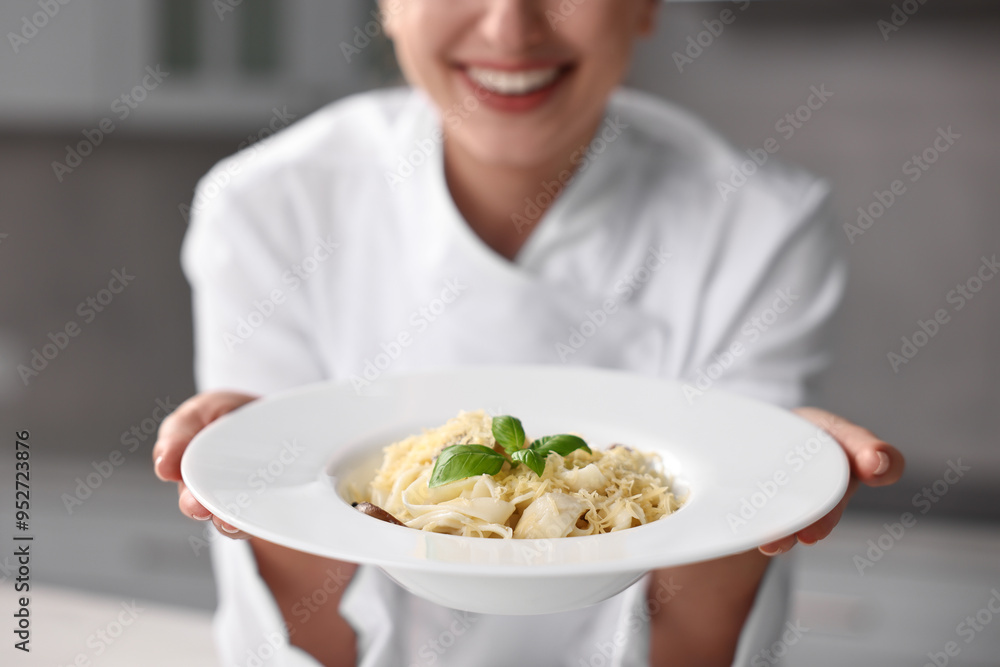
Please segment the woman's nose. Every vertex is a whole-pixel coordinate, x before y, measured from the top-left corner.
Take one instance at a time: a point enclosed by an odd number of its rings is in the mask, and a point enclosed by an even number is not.
[[[546,0],[486,0],[484,14],[481,20],[481,29],[485,37],[493,44],[511,52],[522,52],[546,40],[546,32],[550,30],[543,6]]]

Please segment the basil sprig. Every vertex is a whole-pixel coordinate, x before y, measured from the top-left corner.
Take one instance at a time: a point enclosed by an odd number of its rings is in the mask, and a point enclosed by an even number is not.
[[[477,444],[455,445],[444,448],[438,455],[428,483],[428,487],[436,487],[454,481],[481,474],[487,474],[494,475],[500,471],[506,459],[503,455],[483,445]]]
[[[532,443],[531,448],[541,454],[543,458],[547,456],[549,452],[556,452],[562,456],[566,456],[573,451],[579,449],[583,449],[592,454],[592,452],[583,439],[577,436],[565,434],[546,436],[539,438]]]
[[[508,415],[495,417],[492,422],[492,432],[496,441],[506,451],[511,455],[523,448],[525,440],[525,435],[522,423],[519,419]]]
[[[526,440],[522,422],[514,417],[506,415],[493,418],[492,431],[495,441],[508,453],[512,465],[523,463],[540,477],[543,473],[547,456],[552,452],[565,456],[579,448],[592,453],[585,441],[577,436],[564,434],[539,437],[528,448],[523,447]],[[437,457],[428,484],[432,488],[451,482],[482,474],[498,474],[507,458],[502,454],[481,444],[463,445],[454,445],[444,448]]]
[[[512,461],[524,463],[526,465],[539,476],[543,474],[545,466],[545,456],[541,455],[535,450],[529,448],[519,450],[511,454]]]

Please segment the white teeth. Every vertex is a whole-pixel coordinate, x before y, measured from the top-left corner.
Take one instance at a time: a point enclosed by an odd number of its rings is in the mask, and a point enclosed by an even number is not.
[[[546,87],[554,81],[560,74],[560,68],[551,68],[516,71],[508,71],[470,67],[466,71],[471,79],[484,88],[492,92],[505,95],[524,95]]]

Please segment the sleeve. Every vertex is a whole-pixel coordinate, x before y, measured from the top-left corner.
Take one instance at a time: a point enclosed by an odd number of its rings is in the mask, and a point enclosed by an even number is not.
[[[263,395],[324,378],[324,373],[313,330],[308,285],[296,270],[303,257],[302,235],[294,215],[295,208],[273,183],[253,186],[234,180],[221,189],[217,175],[226,169],[224,162],[198,184],[189,229],[182,248],[182,266],[192,290],[195,348],[195,374],[198,391],[228,389]]]
[[[843,295],[847,272],[844,246],[839,240],[828,187],[824,181],[813,181],[806,187],[798,186],[799,197],[765,195],[759,191],[746,193],[738,214],[734,214],[706,283],[697,347],[684,374],[693,393],[719,388],[790,408],[810,403],[814,379],[830,362],[831,323]]]

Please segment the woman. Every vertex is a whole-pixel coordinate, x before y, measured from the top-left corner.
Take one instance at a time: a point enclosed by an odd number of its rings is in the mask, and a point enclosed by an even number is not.
[[[384,372],[369,363],[383,351],[393,360],[389,372],[473,363],[560,363],[601,366],[690,381],[690,400],[722,387],[793,408],[805,403],[807,382],[825,362],[825,328],[841,294],[844,267],[834,248],[825,186],[806,174],[770,163],[736,192],[718,192],[739,156],[699,123],[660,101],[616,89],[625,74],[634,41],[653,30],[656,0],[385,0],[381,9],[406,79],[417,89],[373,93],[338,102],[285,131],[250,162],[236,158],[215,167],[234,179],[221,191],[208,176],[200,186],[183,262],[194,291],[199,393],[164,421],[153,453],[158,476],[179,483],[181,511],[238,539],[247,537],[201,508],[180,481],[179,462],[186,444],[204,425],[260,395],[316,380],[336,377],[365,387]],[[657,572],[619,596],[588,609],[545,617],[460,616],[410,595],[375,570],[315,557],[255,539],[212,545],[221,594],[217,628],[222,652],[229,661],[303,665],[500,664],[731,665],[770,645],[783,621],[783,566],[769,565],[771,556],[826,537],[841,516],[847,497],[831,514],[798,534],[738,556]],[[902,473],[902,455],[867,431],[820,410],[804,408],[798,413],[830,431],[850,457],[855,484],[892,484]],[[655,598],[659,610],[619,636],[623,623]],[[308,604],[320,586],[329,594],[324,605]],[[455,640],[442,649],[443,631]]]

